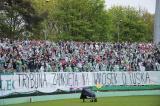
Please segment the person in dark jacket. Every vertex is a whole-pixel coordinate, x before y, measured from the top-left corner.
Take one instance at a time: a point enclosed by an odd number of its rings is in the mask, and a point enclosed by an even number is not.
[[[91,102],[94,102],[92,101],[97,102],[97,99],[95,93],[93,92],[89,89],[83,88],[81,94],[80,99],[83,99],[83,102],[85,102],[85,99],[91,99]]]

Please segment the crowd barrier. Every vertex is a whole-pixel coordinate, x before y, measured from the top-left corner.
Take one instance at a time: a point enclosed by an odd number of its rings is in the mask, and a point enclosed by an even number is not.
[[[147,71],[145,72],[53,72],[33,73],[22,73],[6,74],[8,75],[2,74],[0,76],[0,97],[4,97],[12,95],[18,95],[22,94],[25,95],[37,93],[37,92],[45,94],[53,93],[58,92],[63,92],[78,91],[85,87],[90,87],[94,89],[95,88],[98,90],[134,90],[140,89],[138,90],[153,89],[159,89],[160,81],[160,71]]]

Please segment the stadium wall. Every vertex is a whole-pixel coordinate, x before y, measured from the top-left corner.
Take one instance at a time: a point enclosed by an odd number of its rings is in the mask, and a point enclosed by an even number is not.
[[[7,75],[5,74],[0,74],[0,105],[14,104],[31,102],[44,101],[62,99],[79,98],[80,94],[76,92],[80,92],[81,88],[85,87],[89,87],[93,90],[97,92],[97,96],[99,97],[114,96],[122,96],[143,95],[160,95],[160,72],[158,71],[150,71],[148,72],[93,72],[61,73],[16,73]],[[39,94],[43,92],[43,95]],[[147,90],[148,91],[143,91],[143,90]],[[113,92],[108,92],[108,91],[112,91]],[[67,93],[68,94],[63,94],[63,93]],[[27,97],[22,97],[22,96],[26,96]],[[34,85],[38,84],[38,86]]]
[[[52,93],[62,91],[68,92],[73,91],[80,90],[85,87],[92,87],[96,86],[98,88],[102,88],[108,90],[108,88],[115,90],[117,89],[124,90],[134,90],[141,89],[139,90],[151,89],[155,89],[159,88],[160,82],[160,71],[149,71],[145,72],[56,72],[36,73],[15,73],[12,75],[0,75],[0,97],[5,97],[10,95],[25,94],[30,94],[39,92],[42,93],[47,93],[45,94]],[[135,86],[139,86],[138,88]],[[149,85],[151,86],[146,86]],[[132,88],[134,89],[129,89]]]

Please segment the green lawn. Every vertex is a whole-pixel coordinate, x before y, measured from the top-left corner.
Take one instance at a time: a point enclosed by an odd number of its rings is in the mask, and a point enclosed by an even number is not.
[[[94,103],[95,102],[89,102],[89,100],[88,100],[84,103],[79,99],[71,99],[61,100],[49,101],[43,102],[27,103],[23,104],[9,105],[7,106],[160,106],[160,96],[132,96],[128,97],[110,97],[102,98],[98,98],[98,102]]]

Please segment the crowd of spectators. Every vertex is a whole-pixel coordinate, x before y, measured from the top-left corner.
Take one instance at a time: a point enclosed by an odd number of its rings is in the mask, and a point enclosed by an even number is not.
[[[154,44],[150,43],[130,43],[126,42],[122,43],[98,42],[81,42],[69,41],[63,42],[65,41],[53,42],[48,41],[28,40],[11,40],[3,37],[0,41],[0,72],[86,72],[109,71],[160,71],[160,52],[158,48]]]

